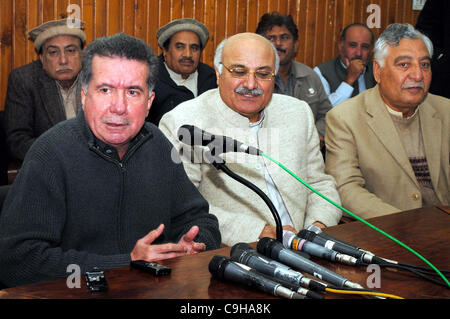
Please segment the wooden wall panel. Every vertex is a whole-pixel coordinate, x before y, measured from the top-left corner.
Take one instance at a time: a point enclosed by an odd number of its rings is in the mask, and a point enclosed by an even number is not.
[[[85,29],[88,43],[97,37],[123,32],[142,38],[160,55],[161,51],[157,44],[156,33],[158,28],[172,20],[184,17],[193,17],[206,24],[210,31],[210,39],[203,53],[203,61],[212,66],[215,48],[223,38],[244,31],[254,32],[261,15],[267,12],[277,11],[283,14],[291,14],[299,29],[299,50],[295,59],[312,67],[335,56],[337,52],[337,43],[342,27],[353,22],[366,22],[368,16],[367,5],[377,4],[381,11],[381,25],[379,29],[372,29],[377,37],[388,24],[398,22],[415,24],[419,11],[412,11],[412,0],[1,0],[0,24],[0,109],[4,108],[8,75],[12,69],[28,63],[37,58],[33,44],[28,38],[26,31],[46,21],[68,17],[67,6],[78,5],[81,13],[81,19],[86,22]]]

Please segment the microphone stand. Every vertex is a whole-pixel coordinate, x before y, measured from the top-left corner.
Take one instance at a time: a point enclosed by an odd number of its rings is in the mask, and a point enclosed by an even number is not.
[[[205,156],[216,169],[221,170],[229,176],[252,190],[256,193],[262,198],[269,208],[274,218],[276,226],[276,240],[283,244],[283,230],[280,216],[275,207],[267,195],[260,189],[249,181],[238,175],[232,171],[225,165],[225,161],[221,158],[217,156],[211,154],[211,152],[206,152]]]

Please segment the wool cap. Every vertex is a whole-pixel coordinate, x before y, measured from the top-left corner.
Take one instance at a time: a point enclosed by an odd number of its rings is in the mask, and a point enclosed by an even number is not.
[[[159,29],[156,34],[158,41],[159,46],[162,48],[165,42],[173,35],[178,32],[183,31],[191,31],[197,34],[199,38],[203,49],[208,41],[209,35],[209,31],[204,24],[194,19],[188,18],[184,18],[182,19],[174,20]]]
[[[55,20],[46,22],[37,27],[27,32],[30,38],[34,43],[35,48],[38,53],[42,46],[47,40],[56,36],[62,35],[66,35],[78,37],[83,44],[86,40],[86,36],[82,29],[83,25],[86,24],[82,21],[77,19],[64,19],[60,20]]]

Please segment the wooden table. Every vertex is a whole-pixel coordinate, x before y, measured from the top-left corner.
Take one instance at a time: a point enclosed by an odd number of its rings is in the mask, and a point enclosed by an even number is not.
[[[0,290],[0,298],[8,299],[15,298],[65,298],[88,299],[95,298],[172,299],[261,299],[274,297],[241,285],[222,281],[212,278],[208,270],[208,265],[213,255],[223,255],[229,258],[230,246],[216,250],[206,252],[193,256],[187,256],[164,261],[163,264],[172,268],[170,276],[158,277],[127,267],[105,271],[109,286],[108,292],[90,293],[86,287],[83,277],[81,281],[81,288],[68,288],[64,279],[25,286]],[[449,207],[428,207],[371,219],[369,221],[419,252],[439,269],[450,269],[450,222]],[[340,239],[357,245],[372,252],[378,256],[416,265],[425,265],[420,259],[402,247],[360,222],[349,223],[327,228],[326,232]],[[436,285],[403,271],[381,268],[380,291],[397,295],[407,298],[450,298],[450,289]],[[372,273],[366,271],[366,267],[355,267],[332,263],[313,258],[311,259],[346,277],[366,287],[367,279]],[[325,299],[342,298],[363,298],[359,296],[349,295],[326,294]]]

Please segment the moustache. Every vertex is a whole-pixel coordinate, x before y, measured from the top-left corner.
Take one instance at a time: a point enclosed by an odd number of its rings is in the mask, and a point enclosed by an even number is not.
[[[405,83],[402,85],[402,89],[417,88],[425,89],[425,85],[423,81],[418,81],[420,82],[413,82]]]
[[[234,90],[235,93],[248,96],[248,95],[253,96],[259,96],[263,94],[264,92],[264,90],[256,88],[254,89],[248,89],[244,87],[239,87]]]
[[[56,72],[67,71],[73,71],[73,68],[68,66],[64,66],[62,67],[58,67],[56,70]]]
[[[111,116],[106,116],[102,117],[101,121],[103,124],[116,125],[129,125],[130,123],[130,121],[126,118],[118,116],[113,116],[109,115]]]
[[[192,64],[194,63],[193,59],[192,58],[184,57],[186,58],[181,58],[179,61],[179,63],[183,63],[188,62]]]

